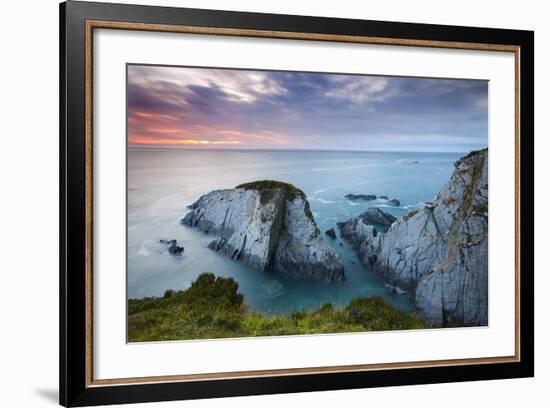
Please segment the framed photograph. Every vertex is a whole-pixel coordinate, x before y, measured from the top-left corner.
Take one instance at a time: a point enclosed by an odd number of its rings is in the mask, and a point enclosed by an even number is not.
[[[534,178],[533,157],[534,32],[524,31],[67,1],[60,6],[60,170],[61,195],[60,310],[60,404],[77,406],[358,388],[397,385],[524,377],[534,376],[533,279]]]

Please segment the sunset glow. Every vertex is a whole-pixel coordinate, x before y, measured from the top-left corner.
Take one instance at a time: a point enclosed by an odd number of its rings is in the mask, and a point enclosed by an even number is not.
[[[129,143],[137,145],[237,145],[241,143],[240,141],[236,140],[206,140],[184,139],[165,139],[143,136],[139,136],[131,135],[129,138]]]
[[[487,81],[409,78],[356,75],[288,72],[130,65],[128,69],[128,142],[130,146],[179,146],[188,148],[205,147],[250,149],[405,150],[438,151],[467,151],[485,146],[487,131]]]

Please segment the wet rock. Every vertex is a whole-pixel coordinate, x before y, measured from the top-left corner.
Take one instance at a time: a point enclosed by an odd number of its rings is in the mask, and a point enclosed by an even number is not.
[[[377,196],[372,194],[353,194],[349,193],[351,194],[346,194],[345,197],[346,198],[350,200],[365,200],[367,201],[376,200]]]
[[[336,239],[337,236],[336,235],[334,228],[330,228],[330,229],[325,231],[325,234],[332,239]]]
[[[178,246],[177,244],[177,240],[173,239],[174,240],[169,240],[161,239],[159,242],[168,246],[168,253],[174,256],[181,256],[184,252],[184,247],[182,246]]]
[[[398,219],[392,215],[378,208],[373,207],[368,209],[363,213],[358,216],[367,222],[377,224],[383,226],[389,226]]]

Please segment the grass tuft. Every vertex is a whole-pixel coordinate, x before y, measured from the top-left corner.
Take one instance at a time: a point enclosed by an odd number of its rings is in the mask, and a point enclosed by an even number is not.
[[[306,196],[304,192],[293,185],[289,183],[282,182],[273,180],[261,180],[253,182],[244,183],[235,187],[238,188],[248,190],[256,190],[261,193],[269,191],[269,190],[278,189],[285,191],[288,199],[292,200],[297,197],[306,198]]]

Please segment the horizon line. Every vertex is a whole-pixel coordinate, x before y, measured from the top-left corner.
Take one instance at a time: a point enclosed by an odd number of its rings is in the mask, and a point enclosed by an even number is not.
[[[390,153],[468,153],[476,150],[488,148],[488,146],[480,147],[464,150],[431,150],[383,150],[351,149],[334,149],[312,148],[255,148],[237,147],[233,148],[213,147],[191,147],[185,146],[151,145],[132,145],[128,144],[126,149],[139,150],[153,150],[157,149],[170,150],[182,150],[193,151],[197,150],[202,151],[301,151],[324,152],[351,152]]]

